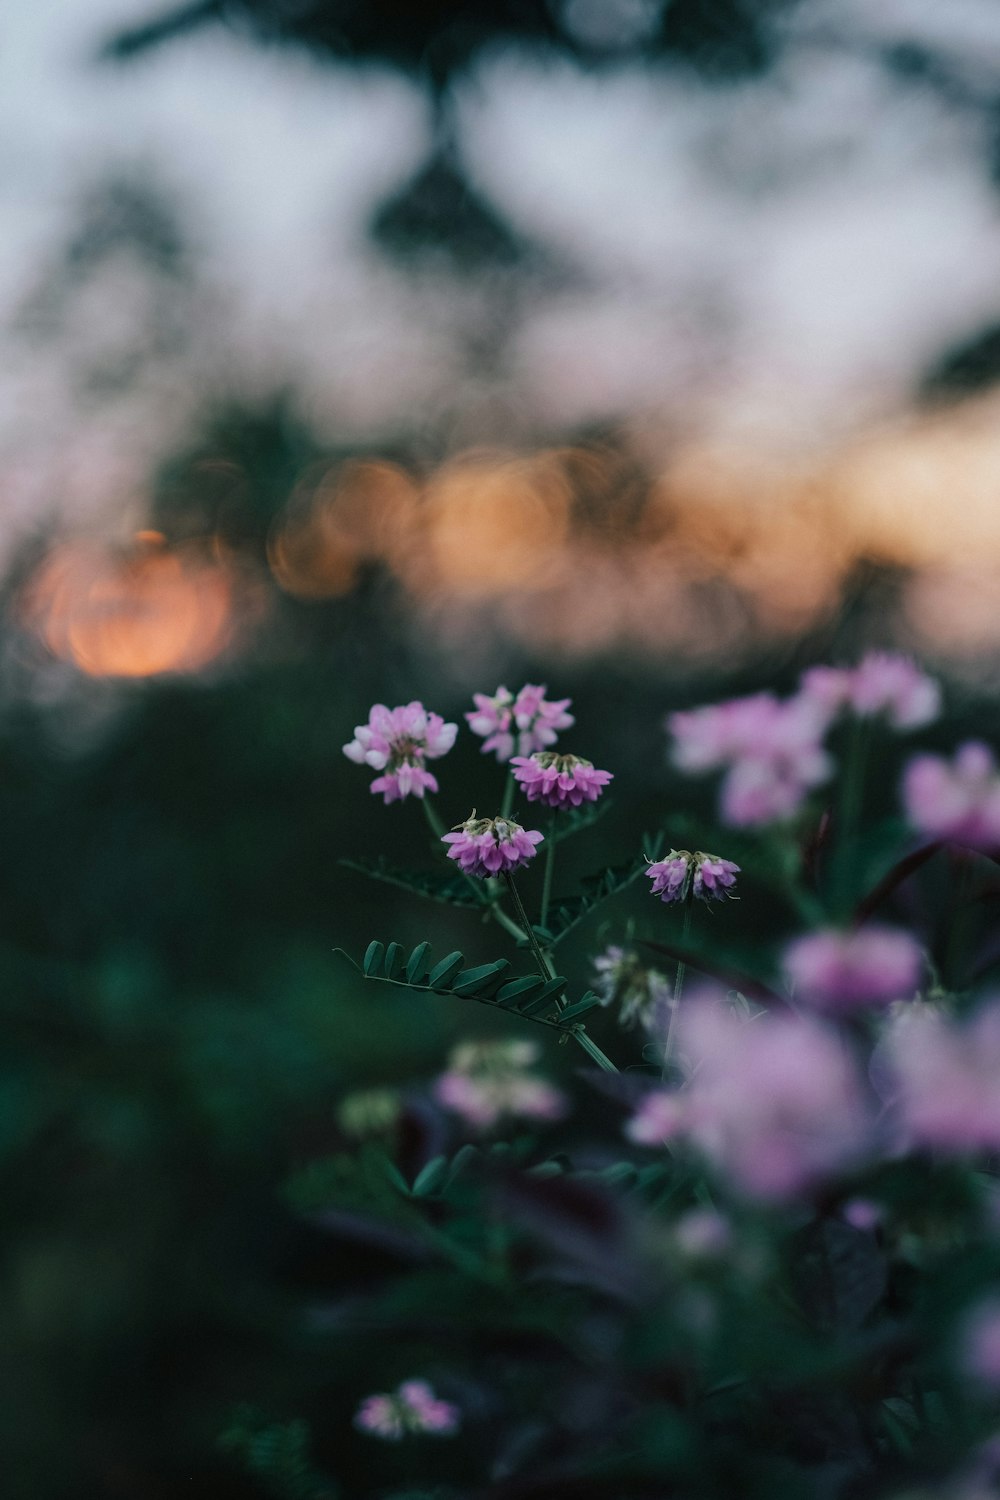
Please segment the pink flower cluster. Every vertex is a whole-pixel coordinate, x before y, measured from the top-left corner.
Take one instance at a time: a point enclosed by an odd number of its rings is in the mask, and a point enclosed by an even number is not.
[[[397,1441],[409,1434],[427,1433],[442,1436],[454,1435],[460,1425],[460,1413],[455,1405],[437,1398],[429,1384],[421,1379],[402,1382],[395,1393],[370,1395],[362,1401],[354,1418],[354,1425],[362,1431],[389,1441]]]
[[[826,1011],[844,1013],[872,1004],[882,1005],[912,996],[919,985],[923,965],[921,948],[906,931],[874,924],[852,932],[827,929],[804,936],[787,945],[783,955],[783,966],[796,1000]]]
[[[611,772],[596,769],[592,762],[573,755],[542,751],[529,757],[517,756],[511,758],[514,779],[524,788],[528,802],[539,801],[548,806],[557,809],[580,806],[585,801],[594,802],[613,777]]]
[[[424,760],[440,758],[452,748],[457,734],[457,724],[445,722],[438,714],[428,712],[417,700],[391,710],[382,704],[375,704],[370,711],[368,725],[355,726],[355,738],[343,747],[343,753],[352,761],[386,773],[371,783],[371,793],[383,792],[385,805],[409,795],[423,797],[425,791],[438,792],[436,777],[424,768]]]
[[[696,772],[726,768],[721,790],[721,817],[731,826],[760,826],[789,817],[798,810],[809,790],[829,778],[833,765],[821,742],[832,718],[831,710],[814,698],[802,695],[782,701],[769,692],[669,715],[667,725],[674,739],[673,761],[683,771]]]
[[[447,857],[457,862],[464,873],[479,878],[487,878],[512,871],[534,857],[537,845],[543,841],[543,835],[537,830],[526,830],[510,818],[480,819],[474,814],[458,828],[443,836],[441,841],[451,845]]]
[[[522,757],[547,748],[555,743],[559,732],[572,726],[576,720],[567,712],[571,699],[547,701],[545,697],[546,686],[527,684],[515,695],[501,685],[492,697],[477,693],[473,695],[475,709],[464,715],[474,734],[484,737],[482,752],[495,751],[498,763],[508,762],[516,751]]]
[[[994,850],[1000,847],[1000,772],[993,754],[985,744],[971,740],[959,748],[951,764],[942,757],[928,754],[915,757],[907,766],[903,782],[903,801],[909,821],[919,831],[934,839],[946,839],[978,849]]]
[[[899,730],[921,727],[933,721],[940,712],[941,696],[938,684],[920,670],[910,658],[891,653],[875,651],[866,654],[854,668],[817,667],[804,672],[800,691],[833,713],[845,709],[861,717],[883,715],[892,727]]]
[[[595,988],[603,1006],[618,1005],[618,1023],[627,1028],[636,1024],[647,1028],[656,1024],[671,995],[671,985],[662,973],[644,964],[635,951],[612,945],[594,960]]]
[[[731,861],[699,851],[672,850],[663,860],[651,863],[645,873],[653,881],[650,894],[659,895],[664,903],[684,900],[690,895],[701,900],[722,899],[729,894],[741,867]]]
[[[851,1055],[834,1032],[810,1018],[764,1012],[746,1021],[724,1003],[703,997],[682,1011],[678,1025],[679,1049],[691,1067],[688,1084],[681,1090],[655,1092],[645,1099],[626,1130],[634,1141],[654,1145],[684,1135],[742,1192],[757,1199],[780,1201],[806,1192],[831,1175],[858,1162],[871,1144],[871,1108]]]
[[[972,1017],[958,1022],[930,1010],[904,1013],[888,1033],[884,1048],[888,1063],[889,1085],[906,1139],[917,1145],[948,1151],[1000,1150],[1000,997],[984,1003]]]
[[[476,1129],[489,1129],[505,1118],[556,1120],[565,1115],[567,1106],[564,1096],[545,1079],[529,1071],[538,1058],[540,1049],[530,1041],[490,1043],[463,1043],[452,1051],[447,1070],[436,1080],[433,1092],[438,1102],[461,1117],[466,1123]]]

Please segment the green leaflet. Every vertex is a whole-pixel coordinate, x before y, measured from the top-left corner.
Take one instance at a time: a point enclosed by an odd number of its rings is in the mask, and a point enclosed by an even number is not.
[[[424,941],[413,950],[405,966],[405,974],[407,982],[412,985],[425,983],[429,972],[429,955],[432,947],[429,942]]]
[[[457,950],[449,954],[436,965],[430,972],[427,984],[432,989],[450,988],[451,982],[459,972],[464,961],[464,955]]]
[[[404,950],[401,944],[391,941],[386,950],[384,969],[385,978],[396,979],[403,970]]]
[[[530,997],[536,995],[544,986],[546,982],[538,975],[529,975],[507,982],[499,991],[496,997],[498,1004],[507,1005],[519,1000],[526,1000]]]
[[[453,993],[458,996],[466,996],[484,994],[492,987],[491,982],[499,982],[500,978],[510,969],[510,962],[504,958],[491,963],[479,966],[460,973],[453,984]]]
[[[560,1019],[564,1022],[568,1021],[583,1014],[596,1006],[601,1006],[603,1002],[600,997],[589,990],[580,1000],[572,1004],[562,1011]]]
[[[365,953],[362,966],[365,977],[371,977],[378,974],[382,968],[384,949],[383,943],[373,940],[368,946]]]

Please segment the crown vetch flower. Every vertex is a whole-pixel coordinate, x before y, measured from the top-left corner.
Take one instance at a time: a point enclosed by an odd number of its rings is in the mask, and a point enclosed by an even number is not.
[[[871,1004],[884,1004],[911,997],[918,987],[922,968],[922,952],[916,941],[904,931],[872,923],[852,933],[829,929],[809,934],[792,942],[783,953],[783,966],[798,999],[825,1010],[845,1012]]]
[[[656,1024],[660,1013],[670,1000],[671,984],[662,973],[644,964],[635,951],[611,944],[593,963],[596,974],[595,989],[605,1007],[618,1004],[618,1021],[625,1029],[635,1024],[648,1028]]]
[[[982,742],[970,741],[959,747],[951,764],[942,757],[927,754],[918,756],[910,761],[904,773],[902,790],[905,809],[910,822],[915,828],[930,837],[948,839],[974,848],[991,850],[1000,847],[1000,775],[993,752]]]
[[[571,703],[570,699],[547,701],[545,697],[546,686],[526,684],[515,697],[505,686],[500,686],[492,697],[477,693],[473,695],[475,709],[464,714],[471,730],[484,738],[482,753],[495,751],[497,762],[508,762],[516,751],[522,758],[555,744],[558,733],[574,724],[575,718],[566,711]]]
[[[861,718],[882,715],[893,728],[900,730],[920,727],[933,721],[940,712],[941,695],[939,685],[907,657],[889,652],[871,651],[853,668],[819,666],[806,670],[801,679],[801,695],[822,706],[832,716],[846,708]]]
[[[983,1004],[972,1017],[957,1023],[931,1011],[903,1015],[889,1031],[885,1044],[897,1105],[905,1134],[916,1144],[960,1152],[982,1149],[994,1151],[1000,1149],[1000,1000],[995,998]]]
[[[681,770],[693,772],[728,767],[721,789],[720,809],[723,820],[734,826],[760,826],[782,819],[797,811],[808,791],[828,778],[833,764],[821,741],[837,710],[822,697],[802,693],[783,702],[767,692],[670,715],[666,723],[674,739],[672,759]]]
[[[462,1043],[449,1056],[449,1068],[435,1080],[433,1092],[438,1102],[476,1128],[488,1129],[505,1117],[545,1120],[560,1119],[566,1112],[566,1101],[563,1095],[544,1078],[529,1071],[540,1053],[533,1042],[500,1042],[496,1043]]]
[[[585,801],[595,802],[612,778],[612,773],[596,769],[590,761],[576,756],[541,750],[528,757],[514,756],[509,763],[514,767],[513,776],[524,789],[528,802],[540,801],[551,808],[579,807]]]
[[[765,1012],[746,1022],[725,1005],[703,998],[682,1011],[678,1023],[679,1048],[693,1066],[686,1098],[691,1139],[745,1194],[762,1199],[778,1200],[797,1195],[857,1161],[870,1146],[872,1116],[853,1058],[835,1033],[811,1018]]]
[[[651,863],[645,873],[653,882],[650,894],[657,895],[666,903],[685,900],[689,895],[703,900],[722,899],[729,894],[741,867],[733,862],[701,851],[671,850],[664,859]]]
[[[407,1434],[428,1433],[444,1436],[454,1434],[460,1426],[460,1414],[457,1407],[436,1397],[429,1384],[421,1380],[409,1380],[401,1383],[396,1392],[368,1396],[362,1402],[354,1418],[354,1425],[361,1430],[389,1441],[397,1441]]]
[[[464,873],[480,878],[487,878],[512,871],[535,856],[537,845],[543,841],[543,835],[538,830],[527,830],[510,818],[477,818],[474,811],[472,816],[457,828],[442,837],[442,841],[451,845],[447,857],[456,861]]]
[[[416,701],[391,709],[380,703],[372,707],[367,725],[355,726],[355,739],[343,746],[343,753],[352,761],[386,773],[374,779],[370,789],[372,793],[383,793],[385,805],[412,795],[423,798],[425,791],[438,792],[438,781],[424,766],[424,760],[440,758],[452,748],[457,734],[457,724],[445,722],[440,715],[427,711],[421,702]]]

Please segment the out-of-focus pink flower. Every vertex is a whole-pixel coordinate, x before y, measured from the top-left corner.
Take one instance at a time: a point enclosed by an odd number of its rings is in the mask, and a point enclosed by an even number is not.
[[[800,684],[801,695],[821,706],[832,717],[845,708],[860,717],[883,715],[892,727],[898,729],[916,728],[932,722],[939,715],[941,698],[939,685],[923,672],[910,658],[892,653],[874,651],[866,654],[854,668],[820,666],[809,669],[803,674]]]
[[[689,894],[702,900],[721,899],[728,895],[741,868],[735,863],[701,851],[671,850],[664,859],[650,864],[645,873],[652,881],[651,894],[659,896],[664,903],[684,900]]]
[[[678,1047],[694,1068],[686,1094],[690,1138],[742,1192],[768,1201],[794,1197],[860,1160],[870,1143],[871,1111],[851,1055],[834,1033],[812,1018],[764,1013],[744,1021],[724,1005],[705,999],[681,1010],[678,1025]]]
[[[810,789],[828,779],[833,764],[821,743],[835,710],[817,698],[804,694],[782,701],[770,693],[763,693],[669,716],[667,723],[674,739],[673,760],[682,771],[697,771],[729,767],[722,786],[720,811],[724,821],[734,826],[759,826],[783,819],[796,812]]]
[[[873,1200],[857,1197],[846,1201],[841,1210],[841,1215],[845,1222],[861,1232],[870,1232],[877,1228],[884,1218],[884,1211],[881,1205]]]
[[[547,701],[545,697],[546,686],[527,684],[515,696],[504,686],[498,687],[495,695],[473,694],[475,709],[465,714],[471,730],[484,738],[482,752],[495,751],[497,762],[508,762],[516,751],[522,758],[555,744],[559,732],[573,725],[576,719],[566,711],[571,703],[570,699]]]
[[[424,760],[440,758],[452,748],[457,734],[457,724],[445,722],[439,715],[427,711],[417,700],[391,710],[381,703],[371,707],[368,725],[355,726],[355,739],[343,746],[343,753],[352,761],[386,773],[371,783],[371,793],[383,792],[386,805],[411,794],[421,798],[426,791],[438,791],[437,779],[424,768]]]
[[[691,1209],[674,1224],[675,1243],[684,1255],[693,1259],[713,1259],[725,1255],[732,1249],[734,1240],[732,1225],[726,1217],[713,1209]]]
[[[481,879],[512,871],[534,857],[537,845],[543,841],[543,835],[537,830],[526,830],[510,818],[480,819],[473,814],[460,828],[444,835],[441,840],[451,845],[447,856],[457,862],[464,873]]]
[[[1000,1390],[1000,1298],[990,1297],[978,1303],[969,1312],[959,1333],[958,1364],[963,1374],[975,1383],[991,1393]]]
[[[903,1016],[891,1027],[884,1044],[891,1086],[905,1136],[914,1144],[958,1152],[1000,1149],[1000,1000],[994,999],[982,1005],[971,1018],[958,1023],[930,1010]]]
[[[918,987],[922,968],[922,952],[916,941],[906,931],[873,924],[852,932],[828,929],[800,937],[785,948],[782,961],[786,975],[793,986],[796,999],[830,1012],[845,1012],[871,1004],[885,1004],[910,997]]]
[[[504,1118],[555,1120],[563,1117],[567,1109],[566,1098],[544,1078],[529,1071],[539,1055],[537,1047],[531,1042],[463,1043],[453,1050],[449,1060],[449,1067],[435,1082],[433,1092],[438,1102],[463,1118],[468,1125],[478,1129],[490,1129]]]
[[[657,970],[643,963],[635,951],[611,945],[593,961],[596,974],[595,988],[603,1006],[617,1005],[619,1025],[626,1028],[637,1025],[648,1028],[658,1023],[662,1011],[669,1002],[671,991],[670,981]]]
[[[940,686],[907,657],[885,652],[874,651],[867,653],[849,675],[848,703],[857,715],[865,717],[883,714],[893,728],[908,729],[924,726],[938,717],[941,704]]]
[[[1000,847],[1000,775],[992,751],[982,742],[970,741],[959,747],[951,764],[942,757],[927,754],[914,757],[905,768],[902,791],[904,805],[909,822],[921,832],[933,838],[950,840],[974,848],[991,850]]]
[[[409,1434],[427,1433],[443,1436],[455,1434],[460,1426],[460,1412],[456,1406],[436,1397],[429,1384],[421,1380],[409,1380],[400,1384],[395,1393],[370,1395],[362,1401],[354,1418],[354,1425],[363,1431],[386,1440],[397,1441]]]
[[[595,802],[612,777],[612,773],[596,769],[590,761],[571,755],[564,755],[542,750],[529,757],[516,756],[511,759],[514,779],[524,788],[528,802],[539,801],[553,808],[579,807],[585,801]]]
[[[649,1146],[661,1146],[676,1138],[686,1130],[688,1122],[688,1098],[683,1094],[675,1091],[654,1090],[646,1094],[625,1126],[625,1133],[630,1140],[637,1144]]]

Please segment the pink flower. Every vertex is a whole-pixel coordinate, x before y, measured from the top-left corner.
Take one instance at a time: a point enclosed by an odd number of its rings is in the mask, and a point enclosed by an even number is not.
[[[490,1129],[504,1117],[543,1120],[557,1120],[567,1112],[565,1097],[545,1079],[529,1071],[538,1056],[538,1049],[533,1042],[463,1043],[453,1050],[447,1071],[435,1081],[433,1092],[438,1102],[464,1119],[473,1128]]]
[[[682,1010],[678,1024],[679,1047],[694,1069],[686,1092],[690,1138],[740,1190],[753,1197],[775,1201],[795,1196],[857,1162],[870,1145],[870,1111],[852,1057],[835,1034],[810,1018],[763,1013],[744,1021],[725,1005],[702,999]]]
[[[884,1044],[895,1089],[895,1100],[907,1138],[920,1145],[960,1152],[981,1149],[994,1151],[1000,1148],[1000,1000],[994,999],[981,1006],[972,1018],[958,1023],[930,1011],[905,1016],[890,1031]]]
[[[512,871],[534,857],[537,845],[543,841],[543,835],[537,830],[526,830],[511,819],[478,819],[474,814],[457,829],[443,836],[442,841],[451,844],[447,857],[456,861],[464,873],[481,879]]]
[[[653,882],[650,894],[657,895],[666,903],[685,900],[689,895],[703,900],[722,899],[729,894],[741,867],[732,862],[700,851],[672,850],[664,859],[650,864],[645,873]]]
[[[958,1361],[961,1371],[976,1384],[991,1392],[1000,1391],[1000,1298],[990,1297],[980,1302],[970,1310],[960,1331]]]
[[[428,1383],[421,1380],[409,1380],[400,1384],[395,1393],[370,1395],[363,1400],[354,1418],[354,1425],[363,1431],[386,1440],[397,1441],[407,1434],[428,1433],[444,1436],[454,1434],[460,1426],[460,1413],[457,1407],[436,1397]]]
[[[436,778],[424,768],[424,759],[438,759],[451,749],[457,734],[457,724],[445,722],[439,715],[427,711],[417,700],[391,710],[379,703],[371,707],[368,725],[356,726],[354,739],[343,747],[343,753],[352,761],[387,773],[373,781],[370,790],[374,793],[383,792],[385,805],[411,794],[421,798],[427,790],[435,792],[439,789]]]
[[[940,711],[941,696],[938,684],[920,670],[912,660],[904,656],[875,651],[865,655],[849,677],[848,702],[856,714],[863,717],[884,714],[891,726],[897,729],[908,729],[924,726],[937,718]]]
[[[870,1004],[884,1004],[912,996],[919,984],[922,967],[921,948],[907,932],[883,926],[871,925],[852,933],[829,929],[799,938],[786,947],[783,956],[783,967],[798,999],[824,1010],[845,1012]]]
[[[465,716],[473,733],[484,737],[483,752],[495,751],[497,762],[508,762],[516,751],[523,757],[555,744],[559,732],[572,726],[576,719],[566,711],[570,704],[570,699],[547,701],[544,696],[546,687],[528,684],[524,686],[515,697],[506,687],[500,686],[492,698],[478,693],[473,695],[476,708]]]
[[[670,716],[667,722],[674,739],[673,762],[685,772],[729,767],[721,792],[721,813],[724,821],[735,826],[758,826],[785,818],[797,811],[809,790],[829,777],[833,764],[821,744],[834,712],[828,705],[805,693],[781,702],[771,693],[764,693]]]
[[[637,1024],[647,1029],[656,1025],[663,1009],[670,1000],[671,985],[662,973],[644,964],[636,952],[612,945],[594,960],[594,968],[598,977],[594,984],[603,1006],[618,1005],[618,1024],[626,1028]]]
[[[516,768],[513,772],[514,779],[524,788],[528,802],[540,801],[552,808],[578,807],[585,801],[595,802],[612,778],[612,773],[594,768],[592,762],[572,755],[561,755],[548,751],[541,751],[527,758],[520,756],[512,757],[510,764]]]
[[[1000,847],[1000,775],[992,751],[982,742],[970,741],[958,748],[951,766],[943,757],[920,755],[911,760],[905,770],[902,791],[906,813],[913,826],[929,837],[951,840],[974,848],[990,850]]]
[[[636,1144],[651,1146],[661,1146],[674,1139],[684,1131],[687,1122],[686,1099],[681,1093],[664,1090],[653,1090],[646,1094],[625,1127],[626,1136]]]
[[[936,682],[921,671],[911,659],[895,654],[875,651],[867,653],[855,668],[814,667],[804,673],[801,680],[801,694],[821,706],[832,717],[846,707],[862,718],[883,714],[894,729],[905,729],[920,727],[933,721],[940,712],[940,689]]]

